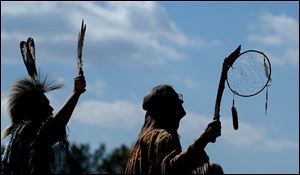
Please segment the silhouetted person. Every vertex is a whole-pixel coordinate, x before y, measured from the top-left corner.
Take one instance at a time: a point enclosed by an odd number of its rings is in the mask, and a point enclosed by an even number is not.
[[[208,173],[212,175],[217,175],[224,174],[222,167],[219,165],[214,163],[210,165],[209,172]]]
[[[179,174],[204,173],[209,173],[209,158],[204,149],[209,142],[212,142],[221,135],[221,123],[218,121],[214,121],[208,124],[208,125],[204,132],[188,147],[186,151],[182,151],[182,150],[177,131],[179,127],[180,120],[186,115],[186,113],[183,107],[183,102],[182,95],[177,93],[170,85],[160,85],[153,88],[148,95],[144,96],[143,109],[146,110],[145,121],[137,140],[130,152],[126,168],[125,173],[130,174]]]
[[[16,82],[11,86],[8,98],[8,110],[11,122],[11,126],[10,126],[2,132],[2,139],[10,134],[10,140],[7,145],[1,161],[1,173],[6,174],[50,174],[50,165],[54,160],[54,154],[52,148],[53,145],[60,142],[65,146],[65,151],[67,151],[68,144],[66,136],[66,126],[78,101],[81,94],[85,91],[86,83],[83,75],[78,75],[74,80],[74,89],[69,98],[60,110],[55,114],[53,114],[53,109],[50,105],[45,93],[59,88],[63,85],[48,80],[47,76],[42,78],[37,74],[35,64],[35,58],[34,43],[32,38],[29,38],[27,42],[21,42],[21,51],[29,76],[21,79]]]

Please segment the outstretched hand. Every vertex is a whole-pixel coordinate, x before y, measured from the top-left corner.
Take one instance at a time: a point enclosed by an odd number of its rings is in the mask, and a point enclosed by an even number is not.
[[[207,142],[215,142],[216,138],[220,136],[221,136],[221,122],[219,120],[215,120],[213,121],[207,125],[207,126],[203,134]]]
[[[79,93],[80,94],[85,92],[86,91],[85,87],[86,89],[86,85],[85,76],[84,78],[83,74],[79,74],[74,80],[74,91],[75,93]]]

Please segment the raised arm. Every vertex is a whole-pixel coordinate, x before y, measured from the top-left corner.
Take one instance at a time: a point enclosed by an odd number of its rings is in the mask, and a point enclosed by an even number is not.
[[[200,167],[204,165],[204,163],[209,162],[209,158],[205,151],[205,147],[206,147],[208,143],[215,141],[217,137],[221,136],[221,123],[219,120],[215,120],[208,124],[208,125],[205,130],[198,139],[197,139],[190,145],[189,146],[186,151],[178,152],[179,151],[174,151],[167,156],[164,160],[162,164],[163,170],[162,168],[162,173],[171,174],[173,173],[184,174],[190,173],[198,167],[200,166]]]
[[[81,74],[74,79],[74,87],[73,91],[71,95],[64,105],[58,112],[54,117],[57,123],[59,128],[63,127],[67,127],[66,126],[76,106],[78,101],[81,94],[85,92],[86,84],[85,77]]]

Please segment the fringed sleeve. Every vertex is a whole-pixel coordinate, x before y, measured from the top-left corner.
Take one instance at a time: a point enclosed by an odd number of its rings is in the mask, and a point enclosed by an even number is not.
[[[204,165],[209,159],[204,149],[201,145],[201,139],[199,142],[199,139],[192,144],[188,147],[187,151],[182,151],[182,150],[178,136],[176,132],[167,131],[163,129],[155,129],[145,134],[138,140],[133,149],[127,165],[125,173],[130,174],[191,174],[193,170]]]
[[[161,174],[192,174],[192,172],[196,169],[200,167],[205,167],[209,161],[209,157],[208,156],[204,150],[204,148],[201,143],[201,140],[197,140],[192,144],[188,147],[186,151],[181,151],[181,149],[177,149],[176,145],[180,145],[178,138],[177,138],[172,135],[171,135],[164,141],[167,141],[168,149],[167,149],[169,153],[163,160],[161,164]]]
[[[50,165],[54,160],[54,155],[53,151],[51,147],[56,143],[63,140],[65,137],[66,133],[65,128],[61,129],[59,129],[55,126],[57,126],[56,121],[53,117],[49,117],[42,125],[38,132],[38,133],[36,138],[31,145],[31,149],[29,162],[30,168],[32,174],[49,174],[50,172]]]

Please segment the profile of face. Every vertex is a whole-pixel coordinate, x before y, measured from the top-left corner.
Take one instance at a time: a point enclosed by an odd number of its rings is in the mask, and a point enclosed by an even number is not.
[[[53,109],[51,105],[50,107],[50,103],[47,97],[43,94],[40,95],[42,96],[39,96],[37,101],[35,102],[38,102],[36,106],[38,106],[35,108],[39,108],[36,111],[38,115],[39,115],[43,116],[48,117],[53,114]]]
[[[42,120],[47,118],[51,115],[53,114],[53,109],[50,105],[48,98],[46,97],[44,93],[31,93],[33,94],[29,94],[27,98],[27,105],[24,105],[25,109],[24,109],[28,115],[29,118],[35,120]]]
[[[170,126],[175,129],[177,130],[179,127],[180,121],[186,114],[186,113],[183,106],[184,101],[183,100],[182,95],[177,93],[174,91],[177,94],[174,94],[174,98],[173,100],[169,102],[170,108],[171,109],[167,112],[170,114],[170,117],[168,121]]]
[[[186,113],[183,106],[183,100],[182,95],[177,93],[171,86],[167,85],[160,85],[153,88],[148,95],[147,94],[144,98],[143,108],[150,113],[155,120],[159,123],[161,127],[166,128],[174,129],[177,130],[179,126],[180,121],[186,114]]]

